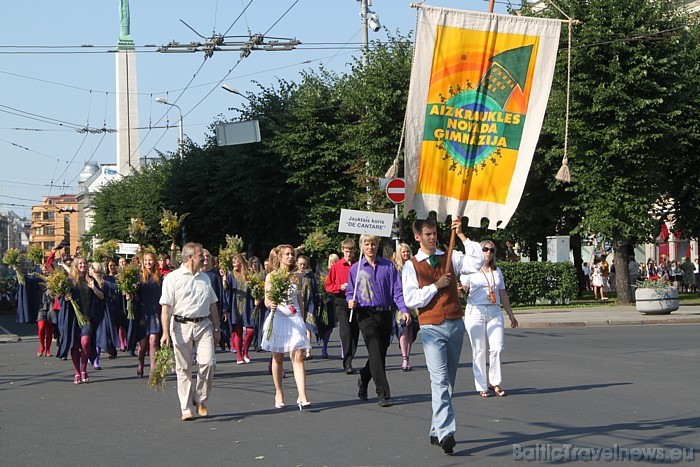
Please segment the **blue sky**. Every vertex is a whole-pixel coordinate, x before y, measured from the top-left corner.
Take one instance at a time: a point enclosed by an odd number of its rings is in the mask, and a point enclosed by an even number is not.
[[[57,123],[63,122],[100,128],[115,128],[115,55],[108,51],[114,49],[119,36],[118,1],[41,0],[33,2],[14,2],[5,7],[0,35],[0,83],[3,91],[0,97],[0,211],[13,210],[21,215],[29,215],[31,205],[40,203],[42,196],[77,192],[77,175],[87,159],[106,164],[115,162],[116,141],[114,133],[82,134]],[[253,0],[242,17],[231,28],[227,35],[246,35],[269,31],[268,37],[296,38],[304,44],[296,50],[281,52],[255,51],[237,65],[223,82],[243,92],[256,90],[253,80],[270,87],[279,78],[296,82],[300,71],[321,66],[342,72],[353,57],[358,57],[361,38],[359,13],[360,3],[356,0]],[[222,90],[218,84],[234,66],[239,57],[238,52],[217,52],[205,62],[202,54],[163,54],[139,46],[137,56],[140,127],[171,125],[169,129],[141,130],[141,156],[156,157],[156,151],[173,152],[177,145],[177,111],[154,101],[156,97],[166,97],[180,106],[183,112],[185,135],[199,145],[204,142],[210,124],[220,115],[229,118],[236,114],[228,108],[242,105],[242,98]],[[173,40],[183,43],[201,40],[181,19],[204,36],[225,32],[251,0],[149,1],[131,0],[131,36],[137,46],[164,45]],[[371,9],[377,12],[383,27],[406,34],[414,28],[416,13],[407,0],[373,0]],[[437,0],[425,2],[432,5],[486,12],[488,0]],[[384,30],[370,34],[370,39],[385,39]],[[496,3],[495,13],[506,13],[506,4]],[[95,46],[88,48],[66,47],[85,45]],[[350,49],[339,49],[345,43]]]

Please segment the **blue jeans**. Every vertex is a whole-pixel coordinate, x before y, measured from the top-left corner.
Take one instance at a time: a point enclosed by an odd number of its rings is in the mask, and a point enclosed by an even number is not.
[[[447,435],[456,431],[455,415],[452,403],[452,398],[460,356],[463,344],[465,332],[465,327],[462,318],[453,320],[446,320],[438,325],[421,325],[420,330],[422,343],[426,364],[430,375],[432,396],[432,408],[433,412],[430,432],[430,436],[434,436],[441,440]]]

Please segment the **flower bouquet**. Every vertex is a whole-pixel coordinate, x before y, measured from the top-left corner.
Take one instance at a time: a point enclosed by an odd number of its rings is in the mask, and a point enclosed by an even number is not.
[[[72,292],[69,280],[66,274],[58,267],[55,272],[47,276],[45,280],[47,290],[52,296],[64,297]],[[78,326],[81,328],[87,323],[87,320],[80,310],[75,298],[69,301],[73,308]]]
[[[285,268],[278,268],[270,274],[270,287],[267,292],[267,297],[278,305],[290,302],[291,282],[290,272]],[[266,337],[269,342],[272,336],[273,322],[276,311],[272,311],[270,317],[270,322]]]
[[[164,235],[174,243],[175,243],[178,232],[179,233],[182,223],[189,213],[185,213],[179,216],[171,211],[164,209],[160,222],[161,229]]]
[[[250,287],[252,297],[254,301],[261,302],[264,300],[265,294],[265,286],[262,272],[249,271],[247,275],[248,286]],[[257,319],[259,312],[260,306],[256,305],[252,315],[252,319]]]
[[[111,259],[115,257],[116,253],[119,249],[119,243],[115,240],[110,240],[103,243],[93,251],[92,257],[92,261],[101,263],[105,263]]]
[[[148,381],[148,387],[159,393],[165,391],[167,375],[174,370],[174,353],[170,346],[162,346],[155,352],[154,365],[151,369]]]
[[[44,261],[44,252],[42,248],[39,244],[31,244],[27,250],[27,258],[35,265],[41,265]]]
[[[329,318],[328,311],[329,305],[328,301],[330,297],[328,293],[325,288],[325,284],[327,276],[327,274],[322,274],[319,279],[319,288],[318,286],[320,296],[323,303],[322,309],[321,313],[319,317],[322,324],[326,327],[329,323]]]
[[[11,267],[16,273],[17,280],[20,285],[25,285],[25,280],[20,266],[22,259],[21,254],[18,250],[13,248],[9,248],[3,256],[3,263]]]
[[[130,225],[128,229],[129,234],[132,240],[141,245],[145,244],[148,228],[143,221],[141,217],[136,218],[130,218]]]
[[[234,236],[226,235],[226,244],[225,248],[220,246],[218,256],[220,267],[227,273],[231,271],[233,257],[243,250],[243,239],[237,235]]]
[[[127,312],[127,319],[131,320],[135,319],[135,316],[133,308],[133,297],[140,283],[140,269],[137,265],[131,264],[127,264],[117,273],[116,280],[117,286],[119,291],[125,294],[129,294],[126,304]]]

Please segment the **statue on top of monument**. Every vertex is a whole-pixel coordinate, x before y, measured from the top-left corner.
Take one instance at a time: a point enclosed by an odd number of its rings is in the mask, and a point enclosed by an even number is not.
[[[120,0],[120,40],[130,40],[130,17],[129,4],[128,0]]]

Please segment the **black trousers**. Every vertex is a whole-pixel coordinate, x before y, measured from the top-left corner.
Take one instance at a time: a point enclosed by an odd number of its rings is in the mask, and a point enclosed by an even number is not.
[[[391,394],[388,381],[385,370],[385,360],[390,341],[393,325],[394,313],[390,310],[378,312],[359,309],[355,314],[358,320],[359,327],[368,352],[368,360],[365,366],[360,371],[360,377],[365,385],[369,383],[370,379],[374,380],[378,397],[387,399],[391,398]]]
[[[346,369],[352,366],[352,360],[356,352],[359,338],[359,333],[358,320],[356,314],[353,315],[353,322],[348,321],[350,315],[347,302],[345,298],[335,297],[334,301],[335,307],[335,313],[339,328],[339,333],[342,346],[343,356],[343,368]]]

